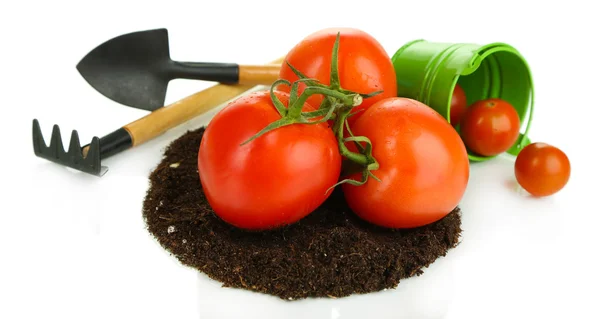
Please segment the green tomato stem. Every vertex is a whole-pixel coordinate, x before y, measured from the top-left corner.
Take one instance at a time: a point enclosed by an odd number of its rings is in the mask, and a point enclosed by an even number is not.
[[[367,155],[362,154],[353,152],[348,149],[345,144],[344,133],[344,124],[348,116],[352,110],[352,107],[343,107],[338,114],[333,128],[336,138],[338,142],[338,146],[340,154],[349,160],[353,162],[362,166],[368,166],[371,161]]]

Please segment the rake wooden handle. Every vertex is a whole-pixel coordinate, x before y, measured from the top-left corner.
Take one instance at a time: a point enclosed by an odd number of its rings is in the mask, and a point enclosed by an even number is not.
[[[170,129],[206,112],[223,103],[251,89],[254,86],[246,85],[232,85],[218,84],[192,95],[172,104],[156,110],[146,116],[124,126],[123,128],[128,131],[132,139],[132,146],[137,146],[150,140]]]
[[[116,130],[100,139],[100,158],[106,158],[127,149],[144,143],[162,134],[170,129],[186,122],[240,95],[256,86],[249,84],[253,78],[257,84],[269,85],[278,78],[273,76],[274,67],[253,66],[255,67],[240,67],[240,76],[245,76],[248,83],[231,85],[225,84],[218,84],[198,92],[169,105],[156,110],[149,114]],[[282,65],[283,57],[269,63],[269,65]],[[85,157],[89,146],[85,146],[82,151]]]

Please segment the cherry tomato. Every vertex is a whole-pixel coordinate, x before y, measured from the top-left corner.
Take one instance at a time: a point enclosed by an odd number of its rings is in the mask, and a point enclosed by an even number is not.
[[[450,116],[450,121],[452,126],[455,126],[459,124],[467,108],[467,100],[466,95],[464,91],[460,85],[456,84],[453,93],[451,101]]]
[[[508,150],[517,140],[519,135],[520,123],[519,115],[511,104],[506,101],[495,98],[478,101],[468,107],[462,119],[460,126],[461,136],[468,149],[482,156],[495,156]]]
[[[370,178],[361,186],[346,184],[342,185],[346,200],[353,212],[363,219],[380,226],[392,228],[408,228],[422,226],[436,221],[444,217],[456,207],[465,192],[469,177],[469,161],[466,149],[458,134],[446,119],[426,105],[408,98],[388,98],[373,105],[357,120],[351,128],[355,136],[367,136],[373,144],[373,155],[380,167],[372,172],[380,181]],[[360,173],[348,177],[360,181]],[[352,144],[348,144],[347,148],[357,150]]]
[[[558,192],[566,185],[570,177],[571,168],[569,159],[563,151],[556,147],[545,143],[531,143],[521,150],[516,159],[514,169],[516,178],[519,184],[527,191],[534,196],[539,197],[548,196]]]
[[[341,168],[341,160],[336,139],[331,129],[325,124],[295,124],[278,128],[263,135],[246,144],[241,145],[269,124],[281,118],[273,104],[268,92],[262,91],[250,94],[233,101],[216,115],[208,125],[201,141],[198,156],[198,170],[203,190],[209,203],[217,215],[226,222],[240,228],[255,230],[269,229],[293,223],[301,219],[313,211],[331,195],[326,191],[338,181]],[[275,93],[287,108],[289,100],[289,94],[281,92]],[[303,112],[316,109],[307,103],[303,107]]]
[[[309,35],[291,49],[285,58],[289,63],[308,77],[319,80],[323,84],[329,85],[331,68],[332,52],[337,33],[340,32],[340,38],[338,56],[338,66],[341,88],[355,92],[367,94],[379,91],[384,91],[372,97],[364,99],[362,104],[354,108],[352,112],[353,116],[347,118],[350,123],[354,122],[363,112],[367,108],[374,103],[387,97],[397,97],[397,86],[395,70],[389,56],[383,47],[375,38],[363,31],[351,28],[330,28],[321,30]],[[294,83],[298,78],[284,60],[280,73],[280,77]],[[312,105],[318,108],[323,98],[323,95],[313,95],[307,101]],[[281,86],[277,88],[288,93],[290,86]],[[302,92],[306,86],[302,83],[298,92]]]

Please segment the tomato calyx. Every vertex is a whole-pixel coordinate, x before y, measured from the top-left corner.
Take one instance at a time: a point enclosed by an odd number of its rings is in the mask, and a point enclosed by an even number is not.
[[[346,94],[325,88],[314,86],[310,86],[305,89],[302,94],[298,96],[298,87],[300,83],[312,81],[312,79],[302,79],[298,80],[293,83],[283,79],[279,79],[273,83],[270,89],[270,94],[273,104],[281,117],[280,119],[271,123],[240,145],[244,145],[261,136],[271,131],[288,125],[297,124],[316,124],[323,123],[333,118],[335,109],[332,107],[328,109],[324,108],[316,111],[307,112],[303,112],[302,109],[309,97],[314,94],[322,94],[326,96],[336,98],[337,103],[351,108],[362,103],[362,96],[355,94]],[[288,106],[287,108],[280,99],[275,94],[275,88],[280,84],[291,85],[291,91]]]
[[[359,181],[351,179],[345,179],[333,185],[330,189],[344,183],[360,186],[366,183],[369,177],[379,180],[371,171],[379,169],[379,165],[372,153],[372,143],[366,136],[353,136],[347,119],[357,114],[352,112],[354,108],[362,104],[364,99],[383,93],[383,90],[369,93],[359,93],[341,88],[338,64],[338,56],[340,37],[339,31],[332,49],[331,69],[329,85],[325,85],[316,79],[309,78],[287,61],[286,63],[299,79],[293,82],[281,78],[271,85],[270,94],[273,104],[281,116],[281,118],[269,124],[242,144],[243,145],[273,130],[292,124],[305,124],[310,125],[322,123],[332,120],[334,124],[332,128],[338,143],[339,152],[349,163],[355,169],[362,170],[362,179]],[[324,97],[318,110],[306,112],[302,110],[309,97],[315,94],[319,94]],[[274,93],[277,87],[283,84],[291,87],[288,108],[281,102]],[[358,152],[353,152],[345,145],[350,142],[354,143]],[[306,84],[302,94],[298,94],[300,84]],[[344,128],[350,136],[344,137]]]

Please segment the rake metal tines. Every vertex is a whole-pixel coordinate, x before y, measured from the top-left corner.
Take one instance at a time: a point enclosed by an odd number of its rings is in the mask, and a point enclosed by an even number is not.
[[[43,137],[38,120],[34,118],[32,132],[34,152],[36,156],[43,158],[58,164],[62,165],[97,176],[103,176],[109,168],[101,165],[100,140],[98,137],[94,136],[90,144],[81,148],[78,132],[74,129],[71,135],[68,152],[65,152],[62,140],[59,126],[55,124],[53,128],[49,146],[47,146]]]

